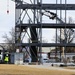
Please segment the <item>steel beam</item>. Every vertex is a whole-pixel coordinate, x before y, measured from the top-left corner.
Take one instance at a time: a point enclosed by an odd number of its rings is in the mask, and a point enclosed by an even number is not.
[[[64,27],[69,28],[75,28],[75,24],[66,24],[62,23],[64,24],[60,24],[48,23],[42,23],[42,28],[66,28]],[[22,28],[29,27],[33,27],[40,28],[41,26],[41,24],[22,24],[20,25],[21,24],[15,26],[18,27],[20,26]]]
[[[75,43],[41,43],[43,44],[39,43],[23,43],[21,44],[16,44],[16,46],[23,46],[21,47],[30,46],[38,46],[38,48],[41,44],[42,46],[43,47],[66,47],[64,46],[69,47],[75,47]]]
[[[66,10],[64,9],[69,10],[75,10],[75,4],[65,4],[67,5],[63,4],[41,4],[41,6],[37,5],[39,4],[21,4],[17,6],[16,9],[40,9],[40,6],[42,9],[46,9],[50,10],[48,9],[53,10]]]

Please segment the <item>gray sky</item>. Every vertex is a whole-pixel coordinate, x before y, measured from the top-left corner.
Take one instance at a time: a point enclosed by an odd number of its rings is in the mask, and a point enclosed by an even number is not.
[[[3,42],[3,38],[1,37],[5,34],[3,33],[8,33],[11,29],[11,28],[15,26],[15,3],[10,0],[9,1],[9,14],[7,14],[7,0],[0,0],[0,42]],[[55,31],[54,33],[55,30],[49,30],[51,29],[47,30],[45,29],[43,33],[44,40],[45,39],[51,41],[52,41],[53,37],[55,35]],[[74,17],[75,11],[68,11],[67,14],[68,12],[67,17],[72,16],[73,19],[75,19],[75,15]],[[43,0],[43,3],[56,3],[56,0]],[[71,4],[71,3],[75,4],[75,0],[67,0],[67,3]],[[48,18],[44,16],[43,20],[46,22],[46,21],[50,21],[49,20]],[[25,1],[29,3],[29,0],[25,0]],[[62,3],[65,3],[65,0],[61,0],[64,2]],[[58,0],[58,4],[59,2],[60,0]],[[58,11],[58,13],[59,13],[59,12]],[[63,11],[63,13],[64,13],[64,12]],[[59,17],[59,14],[58,15]],[[64,16],[63,17],[64,19]]]
[[[9,0],[10,1],[9,4],[9,14],[7,14],[7,0],[0,0],[0,42],[3,42],[3,38],[2,37],[4,34],[9,32],[11,28],[15,26],[15,15],[13,14],[15,14],[14,10],[15,10],[14,2],[13,2]]]

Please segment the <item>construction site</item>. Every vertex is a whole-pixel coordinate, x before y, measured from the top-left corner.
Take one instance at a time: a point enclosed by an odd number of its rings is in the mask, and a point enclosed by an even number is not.
[[[11,11],[14,11],[15,15],[14,16],[15,23],[14,21],[14,28],[10,27],[12,28],[12,31],[9,33],[12,35],[11,39],[6,35],[3,36],[4,39],[5,37],[5,41],[4,43],[0,43],[0,74],[3,75],[43,75],[75,75],[75,1],[73,0],[35,0],[7,0],[7,15],[10,15],[10,9],[11,3],[13,3],[15,8]],[[10,25],[10,22],[9,23]]]

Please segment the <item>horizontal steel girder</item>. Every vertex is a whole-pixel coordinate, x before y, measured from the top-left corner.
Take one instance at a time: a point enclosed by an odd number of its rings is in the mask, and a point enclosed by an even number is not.
[[[75,28],[75,24],[60,24],[48,23],[44,23],[40,24],[20,24],[15,26],[18,27],[24,28],[27,27],[33,27],[40,28],[42,24],[42,28]]]
[[[41,43],[43,44],[39,43],[22,43],[20,44],[16,44],[16,46],[20,46],[24,47],[27,46],[36,46],[41,47],[39,46],[46,47],[66,47],[64,46],[69,47],[75,47],[75,43],[66,43],[68,44],[64,43],[66,44],[62,43]]]
[[[16,8],[17,9],[42,9],[40,8],[44,9],[57,10],[75,10],[75,4],[65,4],[67,5],[63,4],[41,4],[41,6],[40,6],[37,4],[19,4],[21,5],[17,5]]]

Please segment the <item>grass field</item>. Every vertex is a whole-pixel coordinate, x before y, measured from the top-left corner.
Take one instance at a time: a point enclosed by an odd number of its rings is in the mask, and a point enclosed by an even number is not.
[[[75,72],[68,71],[64,70],[66,71],[53,70],[46,69],[40,68],[41,69],[37,68],[26,66],[12,65],[0,65],[0,75],[75,75]]]

